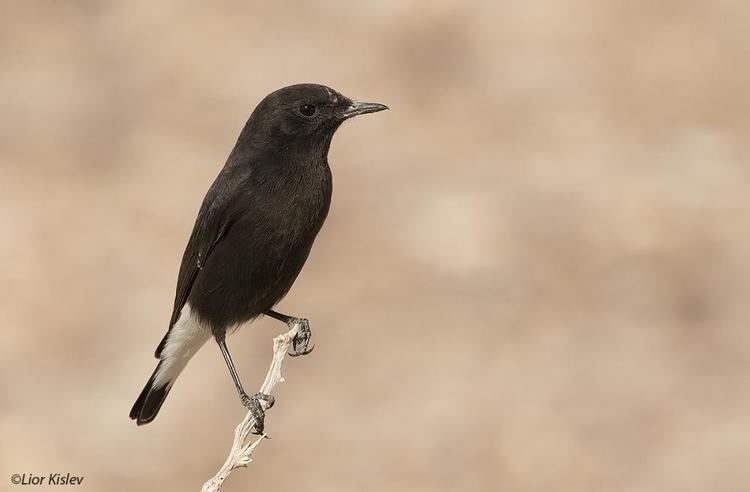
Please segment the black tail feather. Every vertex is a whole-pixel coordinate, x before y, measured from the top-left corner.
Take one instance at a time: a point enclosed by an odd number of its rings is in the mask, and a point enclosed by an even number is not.
[[[137,425],[143,425],[153,421],[159,411],[171,388],[172,384],[167,384],[157,387],[154,386],[154,378],[162,362],[160,362],[156,369],[146,384],[132,408],[129,415],[130,419],[136,420]]]

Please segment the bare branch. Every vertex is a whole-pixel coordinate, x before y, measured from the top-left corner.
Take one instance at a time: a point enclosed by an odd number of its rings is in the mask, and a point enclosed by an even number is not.
[[[216,474],[203,485],[202,492],[217,492],[221,490],[224,481],[233,470],[240,467],[245,467],[252,461],[251,456],[255,449],[266,436],[265,433],[255,441],[251,441],[249,437],[256,421],[251,412],[248,412],[242,421],[236,428],[233,443],[228,458]],[[300,321],[295,319],[289,331],[274,338],[273,343],[274,356],[265,379],[259,391],[261,393],[270,395],[277,383],[285,381],[282,375],[282,363],[288,351],[293,339],[297,334],[302,325]],[[266,403],[262,400],[260,404],[266,409]]]

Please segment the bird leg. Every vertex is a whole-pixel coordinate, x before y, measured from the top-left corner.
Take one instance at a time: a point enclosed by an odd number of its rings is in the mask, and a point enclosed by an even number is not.
[[[291,330],[295,323],[299,323],[300,327],[292,342],[292,350],[289,354],[290,356],[295,357],[302,355],[306,355],[312,352],[314,348],[314,345],[308,349],[309,341],[311,337],[311,332],[308,320],[304,318],[298,318],[280,313],[269,309],[265,314],[275,319],[285,322]]]
[[[251,397],[245,391],[233,362],[224,338],[216,339],[226,363],[242,403],[253,415],[255,419],[254,427],[252,432],[257,435],[262,435],[264,430],[265,411],[271,408],[275,402],[274,397],[270,395],[261,393],[256,393]],[[266,406],[265,410],[261,404],[261,401],[265,402]]]

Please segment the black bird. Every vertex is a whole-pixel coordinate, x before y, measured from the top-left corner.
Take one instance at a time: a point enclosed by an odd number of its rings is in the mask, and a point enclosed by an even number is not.
[[[299,84],[277,90],[263,99],[250,116],[223,168],[208,191],[201,207],[182,259],[169,329],[154,353],[159,363],[128,415],[140,425],[151,422],[156,416],[175,381],[190,359],[211,336],[217,341],[243,404],[257,415],[256,433],[263,432],[263,412],[258,400],[265,400],[269,408],[274,399],[268,395],[257,394],[251,397],[245,392],[227,347],[225,338],[228,332],[263,314],[290,324],[301,320],[304,330],[294,342],[291,355],[308,354],[309,327],[306,320],[275,312],[273,308],[287,293],[304,265],[314,241],[326,218],[331,201],[332,179],[327,157],[333,135],[344,120],[359,115],[389,109],[381,104],[356,102],[323,85]]]

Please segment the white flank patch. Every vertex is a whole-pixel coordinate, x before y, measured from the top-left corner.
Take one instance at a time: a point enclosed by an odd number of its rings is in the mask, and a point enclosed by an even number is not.
[[[190,360],[211,336],[210,330],[202,326],[192,314],[190,306],[187,302],[181,312],[178,320],[170,331],[167,341],[161,353],[161,361],[159,369],[154,378],[154,387],[160,387],[166,385],[171,386]]]

